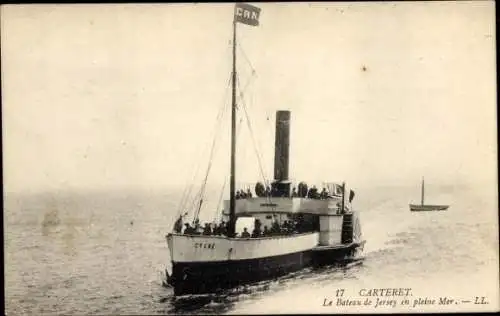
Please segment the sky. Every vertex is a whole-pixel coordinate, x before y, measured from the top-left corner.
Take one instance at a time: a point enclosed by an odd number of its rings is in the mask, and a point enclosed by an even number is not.
[[[497,176],[495,28],[493,2],[348,3],[261,3],[260,26],[238,25],[237,69],[244,98],[239,103],[238,120],[237,181],[246,183],[272,178],[275,110],[291,110],[290,176],[293,180],[314,183],[343,180],[359,185],[407,184],[418,186],[422,175],[431,182],[447,184],[463,181],[496,186]],[[25,191],[73,189],[160,188],[185,185],[195,178],[200,182],[208,163],[209,150],[215,131],[219,131],[209,180],[221,184],[229,173],[229,100],[228,80],[231,68],[232,4],[74,5],[13,5],[1,7],[2,117],[4,191]],[[261,174],[247,123],[244,108],[248,113],[265,174]],[[215,118],[226,104],[226,109],[220,122]]]

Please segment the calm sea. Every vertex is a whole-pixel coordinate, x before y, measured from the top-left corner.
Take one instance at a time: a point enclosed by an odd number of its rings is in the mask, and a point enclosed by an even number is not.
[[[433,187],[428,195],[429,202],[452,204],[448,212],[409,213],[408,203],[419,199],[419,188],[383,187],[357,191],[355,207],[360,210],[364,237],[367,241],[364,261],[347,267],[333,267],[317,271],[305,270],[283,278],[237,289],[220,296],[174,300],[171,289],[162,287],[165,267],[169,258],[164,235],[171,229],[180,197],[178,192],[48,193],[32,195],[8,194],[4,197],[5,300],[7,315],[100,314],[238,313],[312,313],[442,311],[498,310],[499,291],[498,278],[498,208],[496,190],[471,189],[466,187]],[[429,301],[444,295],[459,301],[448,305],[428,304],[413,306],[364,306],[358,307],[337,305],[336,289],[344,289],[344,299],[358,300],[362,288],[382,288],[386,287],[411,288],[410,305],[418,298]],[[485,297],[488,304],[479,305],[461,302],[474,299]],[[204,212],[201,219],[212,219],[215,213]],[[333,301],[333,306],[323,306],[325,299]]]

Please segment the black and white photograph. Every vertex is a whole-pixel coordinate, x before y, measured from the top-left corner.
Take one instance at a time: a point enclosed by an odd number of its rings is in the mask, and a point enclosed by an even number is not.
[[[6,315],[316,314],[500,312],[495,2],[491,1],[376,1],[372,2],[291,2],[72,4],[14,4],[1,6],[2,149],[4,230],[4,295]]]

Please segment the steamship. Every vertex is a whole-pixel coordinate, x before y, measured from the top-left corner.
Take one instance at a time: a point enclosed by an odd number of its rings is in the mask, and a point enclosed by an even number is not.
[[[307,185],[303,182],[298,184],[298,193],[291,189],[296,185],[289,179],[289,155],[291,111],[276,111],[275,139],[274,180],[270,183],[271,193],[258,190],[260,183],[256,184],[256,196],[237,199],[235,192],[235,180],[236,112],[238,108],[236,104],[236,32],[238,23],[254,26],[259,26],[260,8],[238,2],[235,6],[233,25],[233,41],[231,129],[231,141],[230,188],[229,199],[224,201],[224,205],[221,215],[223,221],[228,222],[226,235],[210,235],[175,232],[167,234],[166,239],[170,255],[171,271],[166,270],[167,282],[174,290],[174,295],[179,296],[212,293],[246,284],[274,278],[312,266],[355,260],[361,256],[365,241],[362,236],[358,212],[352,208],[353,191],[348,189],[344,183],[327,183],[329,195],[320,199],[307,195]],[[240,220],[249,217],[259,221],[263,226],[282,225],[288,220],[301,223],[298,231],[249,237],[236,234],[236,223]]]

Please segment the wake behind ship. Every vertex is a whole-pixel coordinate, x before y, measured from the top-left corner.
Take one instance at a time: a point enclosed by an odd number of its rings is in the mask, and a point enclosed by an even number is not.
[[[166,236],[172,266],[171,272],[167,271],[167,283],[173,287],[175,296],[210,293],[291,273],[312,265],[323,265],[357,258],[362,251],[365,242],[362,237],[358,212],[352,209],[353,191],[347,189],[345,184],[327,183],[320,193],[315,186],[309,188],[305,182],[301,182],[296,186],[289,178],[289,152],[291,115],[290,111],[277,111],[276,116],[274,179],[271,183],[256,183],[254,192],[235,192],[236,102],[236,24],[241,23],[253,26],[259,26],[260,9],[250,5],[238,3],[235,7],[235,13],[233,23],[233,45],[231,143],[230,191],[229,200],[225,201],[221,221],[212,227],[208,223],[202,233],[199,229],[197,215],[192,222],[194,229],[188,223],[182,233],[182,215],[178,218],[173,232]],[[253,224],[238,235],[236,231],[236,222],[244,220]]]

